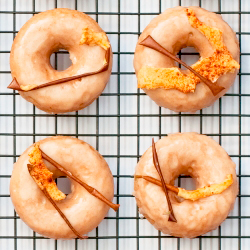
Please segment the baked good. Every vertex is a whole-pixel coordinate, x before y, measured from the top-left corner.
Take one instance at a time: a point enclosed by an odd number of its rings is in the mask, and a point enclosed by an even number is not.
[[[96,22],[92,18],[81,12],[74,10],[59,8],[34,15],[19,31],[13,43],[10,56],[10,65],[13,81],[9,88],[19,90],[20,95],[28,101],[33,103],[37,108],[50,113],[62,113],[74,111],[84,108],[90,104],[101,94],[107,83],[111,73],[112,63],[112,54],[109,41],[106,35]],[[72,65],[65,70],[61,71],[56,70],[50,65],[50,54],[63,48],[69,52]]]
[[[221,16],[198,7],[176,7],[167,10],[152,20],[142,33],[138,41],[135,52],[134,61],[134,66],[138,81],[138,87],[143,89],[149,97],[159,105],[177,112],[194,112],[211,105],[228,90],[234,81],[239,67],[239,45],[235,33],[221,17]],[[174,56],[183,48],[188,47],[193,47],[200,53],[200,60],[190,67],[198,74],[193,73],[188,70],[180,70],[176,65],[174,60],[166,55],[165,50]],[[148,37],[152,38],[163,50],[156,49],[149,46],[145,42]],[[221,89],[218,91],[212,91],[216,87]]]
[[[134,193],[140,213],[144,215],[154,227],[164,233],[179,237],[184,237],[193,238],[206,233],[217,228],[226,218],[233,207],[238,191],[238,185],[235,168],[235,164],[222,147],[209,137],[195,133],[180,133],[170,135],[159,140],[155,145],[162,173],[168,189],[173,191],[168,192],[176,222],[170,221],[170,210],[165,195],[161,186],[159,186],[159,175],[154,165],[151,147],[145,152],[138,163],[135,170]],[[192,191],[188,191],[174,186],[175,179],[182,174],[191,176],[196,186],[196,190]]]
[[[88,144],[78,139],[64,136],[56,136],[42,140],[31,146],[23,153],[15,164],[10,183],[10,195],[16,211],[24,222],[35,231],[50,238],[61,239],[68,239],[82,236],[97,227],[109,210],[109,206],[116,210],[118,209],[119,205],[111,203],[114,193],[114,187],[112,174],[106,162],[100,154]],[[67,176],[71,183],[71,193],[66,196],[57,187],[54,180],[61,176]]]

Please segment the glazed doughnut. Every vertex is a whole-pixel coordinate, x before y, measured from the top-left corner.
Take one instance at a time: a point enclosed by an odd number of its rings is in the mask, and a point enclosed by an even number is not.
[[[70,178],[71,184],[71,193],[66,196],[59,190],[54,183],[54,179],[65,175],[46,160],[43,161],[48,169],[45,171],[41,171],[42,165],[40,165],[40,171],[30,175],[27,165],[34,164],[34,161],[38,161],[35,155],[36,146],[32,145],[23,153],[15,164],[10,183],[10,195],[16,211],[24,222],[35,231],[50,238],[61,239],[66,239],[75,238],[76,236],[62,218],[41,190],[40,187],[41,183],[45,186],[47,191],[60,209],[80,235],[85,234],[97,227],[109,210],[109,206],[102,201],[91,194],[77,182]],[[109,168],[106,162],[100,154],[88,144],[78,139],[69,137],[59,136],[45,139],[38,142],[39,147],[42,151],[72,174],[98,191],[108,200],[112,201],[114,193],[113,177]],[[47,175],[49,181],[47,186],[42,182],[42,178]],[[40,179],[38,184],[32,179],[38,175]],[[51,171],[53,180],[49,180]]]
[[[237,74],[239,67],[239,45],[235,34],[225,21],[220,16],[199,7],[176,7],[167,10],[152,20],[142,33],[138,41],[135,52],[134,61],[134,66],[138,81],[138,87],[143,89],[158,105],[172,110],[178,112],[194,112],[211,105],[228,90],[233,83]],[[182,70],[178,69],[174,60],[156,50],[140,45],[149,35],[160,45],[175,56],[181,49],[189,46],[194,48],[200,53],[200,60],[191,66],[194,70],[211,82],[210,83],[225,89],[217,94],[213,94],[208,86],[198,77],[188,70]]]
[[[18,82],[20,88],[8,86],[19,91],[20,95],[28,101],[33,103],[37,108],[50,113],[61,113],[75,111],[84,108],[90,104],[101,94],[107,83],[111,72],[112,64],[112,54],[109,42],[107,36],[93,19],[85,14],[75,10],[63,9],[58,8],[35,15],[20,29],[13,43],[10,56],[10,66],[13,79]],[[50,65],[50,57],[52,53],[61,49],[68,50],[72,64],[67,70],[60,71],[56,70]],[[109,61],[105,71],[93,75],[80,78],[51,86],[47,86],[46,83],[50,83],[54,81],[91,72],[95,72],[102,68],[106,62],[104,57],[108,57]],[[37,89],[35,88],[44,84],[48,87]]]
[[[193,238],[206,233],[218,227],[226,218],[228,214],[233,207],[238,191],[238,185],[236,176],[235,165],[223,148],[213,140],[206,136],[194,133],[171,134],[161,139],[155,144],[161,170],[165,180],[165,183],[173,186],[176,178],[182,174],[191,176],[195,183],[196,189],[202,192],[209,189],[214,190],[216,194],[211,193],[206,197],[201,195],[198,200],[196,191],[187,191],[193,193],[196,197],[184,197],[183,201],[174,193],[170,191],[168,193],[177,223],[169,221],[169,210],[165,195],[162,188],[142,178],[135,178],[134,185],[134,193],[140,213],[144,215],[154,227],[164,233],[179,237],[184,237]],[[153,163],[152,154],[152,148],[149,148],[143,155],[138,163],[135,172],[135,177],[140,176],[147,176],[159,180],[159,176]],[[228,186],[222,189],[218,192],[219,187],[223,187],[228,181],[227,176],[231,176],[231,180]]]

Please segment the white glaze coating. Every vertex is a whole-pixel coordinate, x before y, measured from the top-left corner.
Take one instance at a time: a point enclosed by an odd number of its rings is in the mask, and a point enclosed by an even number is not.
[[[142,67],[146,65],[158,68],[160,67],[165,68],[176,66],[175,62],[166,56],[149,48],[139,45],[140,42],[150,35],[159,43],[173,54],[177,54],[180,49],[188,46],[193,47],[199,52],[201,57],[207,57],[212,55],[213,49],[205,36],[196,29],[191,26],[185,12],[186,7],[176,7],[167,10],[152,20],[142,33],[138,41],[136,48],[134,60],[134,67],[137,75]],[[198,84],[194,93],[186,93],[173,89],[166,90],[161,88],[148,90],[149,89],[143,89],[150,98],[155,101],[158,105],[172,110],[178,112],[194,112],[211,105],[220,97],[223,96],[234,82],[237,73],[237,69],[234,73],[228,73],[222,76],[217,80],[217,84],[224,87],[226,90],[221,91],[218,95],[214,96],[209,88],[203,83]],[[235,60],[239,62],[239,45],[234,31],[230,28],[226,22],[222,20],[221,16],[198,7],[189,7],[194,10],[198,19],[208,25],[220,29],[223,33],[223,39],[225,44]]]
[[[28,153],[32,150],[32,145],[23,153],[15,164],[10,183],[10,190],[11,198],[17,213],[25,223],[35,231],[45,236],[52,238],[62,238],[67,239],[76,237],[62,218],[49,201],[44,195],[30,175],[27,168],[29,158]],[[96,189],[108,199],[112,202],[114,191],[113,178],[109,168],[106,162],[100,154],[88,144],[80,140],[69,137],[57,136],[40,141],[40,148],[49,156],[68,170],[77,177]],[[71,192],[66,199],[56,203],[77,231],[83,235],[94,229],[100,223],[107,213],[109,209],[107,205],[89,193],[79,184],[71,180]],[[50,163],[44,161],[47,167],[54,173],[55,179],[61,174]]]
[[[160,165],[166,182],[174,186],[174,180],[181,174],[190,175],[194,180],[197,188],[201,188],[210,184],[222,182],[228,174],[233,174],[234,183],[221,194],[208,197],[195,201],[185,200],[181,202],[178,201],[176,195],[170,192],[169,193],[177,223],[169,222],[167,213],[168,207],[165,195],[162,188],[146,181],[142,179],[135,179],[134,186],[134,194],[140,211],[151,223],[156,229],[160,230],[164,233],[179,237],[185,237],[192,238],[206,233],[218,227],[226,218],[228,214],[233,207],[238,191],[238,183],[236,178],[235,165],[223,148],[213,140],[206,136],[194,133],[172,134],[155,143]],[[144,175],[153,177],[159,180],[159,176],[153,164],[152,155],[152,148],[150,147],[142,156],[136,168],[135,175]]]
[[[105,50],[98,46],[79,45],[82,33],[82,29],[87,26],[96,32],[102,32],[102,30],[94,20],[85,14],[75,10],[63,9],[59,8],[40,13],[31,18],[19,31],[13,43],[10,56],[10,64],[12,77],[15,77],[20,85],[27,85],[34,84],[38,85],[58,79],[98,70],[103,66],[105,55]],[[50,113],[61,113],[79,110],[89,105],[101,94],[107,83],[111,72],[112,64],[112,52],[110,52],[110,62],[109,69],[105,72],[64,83],[28,92],[20,91],[21,96],[38,107],[40,109]],[[69,51],[72,64],[69,68],[63,71],[56,71],[50,64],[50,55],[59,49],[65,49]]]

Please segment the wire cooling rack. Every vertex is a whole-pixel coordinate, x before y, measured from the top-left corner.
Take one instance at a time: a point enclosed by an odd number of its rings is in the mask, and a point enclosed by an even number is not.
[[[245,250],[250,248],[250,228],[249,224],[250,214],[250,152],[250,104],[250,48],[250,0],[244,0],[198,0],[71,0],[0,0],[0,250],[26,250],[87,249],[142,249],[195,250],[238,249]],[[135,46],[138,37],[150,20],[164,10],[178,5],[187,6],[200,6],[220,14],[236,32],[240,42],[241,52],[241,69],[233,86],[227,94],[210,107],[192,114],[186,113],[177,113],[159,107],[140,90],[136,89],[136,79],[132,63]],[[157,139],[169,133],[192,131],[206,134],[220,143],[230,155],[237,166],[240,188],[234,209],[218,229],[192,240],[175,238],[158,232],[139,214],[132,194],[134,169],[139,158],[150,145],[152,136]],[[65,7],[85,12],[95,19],[108,34],[114,51],[114,63],[111,78],[104,92],[93,104],[81,111],[57,115],[44,113],[20,97],[18,93],[6,88],[11,80],[9,64],[9,55],[12,42],[21,26],[36,13],[57,7]],[[98,228],[89,233],[89,239],[81,241],[77,239],[67,241],[47,239],[29,229],[15,212],[9,194],[9,184],[13,164],[24,150],[34,142],[46,137],[60,134],[73,136],[84,140],[93,146],[104,156],[112,171],[115,183],[115,201],[122,205],[117,213],[110,211]],[[52,55],[51,62],[56,69],[63,69],[70,64],[67,53],[63,51]],[[184,61],[191,63],[197,60],[198,54],[193,50],[188,48],[181,51],[180,55]],[[179,178],[178,184],[185,187],[192,184],[185,178]]]

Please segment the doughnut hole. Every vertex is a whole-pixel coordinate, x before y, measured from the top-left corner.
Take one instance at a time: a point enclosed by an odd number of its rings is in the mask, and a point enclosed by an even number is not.
[[[67,70],[72,64],[72,60],[71,62],[69,51],[68,51],[64,49],[58,49],[57,51],[53,52],[50,56],[50,64],[52,67],[53,68],[58,71],[62,71]]]
[[[189,190],[195,190],[196,188],[196,186],[195,179],[191,177],[193,176],[187,175],[179,175],[174,181],[174,185],[177,187],[184,188],[182,189]],[[173,196],[172,194],[172,199],[177,202],[180,203],[184,201],[185,199],[174,194]]]
[[[198,51],[193,47],[188,47],[190,46],[182,48],[179,52],[178,52],[176,56],[186,63],[186,64],[190,66],[194,64],[200,59],[200,55]],[[182,65],[178,65],[180,64],[176,62],[175,63],[178,68],[179,66],[182,68],[180,69],[186,70],[186,68]]]
[[[60,177],[55,180],[57,184],[58,189],[62,191],[67,196],[72,192],[71,187],[71,183],[70,179],[65,176],[62,176]]]
[[[53,178],[57,185],[57,188],[61,191],[68,197],[68,195],[72,193],[72,184],[73,184],[71,180],[62,172],[56,168],[48,162],[46,160],[44,161],[47,167],[53,174]]]
[[[183,176],[179,176],[176,180],[175,178],[175,186],[177,186],[187,190],[195,190],[196,188],[195,180],[190,176],[182,175]]]

